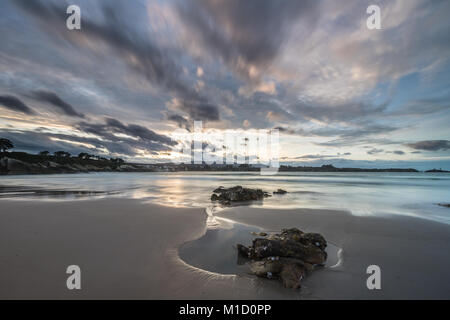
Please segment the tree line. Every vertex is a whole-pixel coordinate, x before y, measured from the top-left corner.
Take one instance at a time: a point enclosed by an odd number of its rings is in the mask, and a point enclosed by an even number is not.
[[[57,151],[53,153],[53,157],[60,158],[68,158],[73,157],[78,158],[84,160],[90,160],[109,161],[120,164],[126,162],[120,158],[111,158],[109,159],[95,155],[86,153],[84,152],[80,153],[76,156],[72,156],[69,152],[63,151]],[[2,157],[6,154],[7,151],[14,148],[14,144],[8,139],[4,138],[0,138],[0,149]],[[43,157],[50,157],[51,153],[48,151],[42,151],[37,154]]]

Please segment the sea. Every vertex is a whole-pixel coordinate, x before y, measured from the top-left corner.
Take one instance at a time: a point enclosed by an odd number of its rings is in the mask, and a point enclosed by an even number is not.
[[[230,187],[238,185],[251,188],[259,188],[271,194],[278,189],[284,189],[289,193],[282,195],[273,195],[262,200],[244,204],[249,206],[261,208],[291,209],[302,208],[344,210],[354,215],[365,216],[407,215],[450,224],[450,209],[437,204],[450,202],[450,173],[401,173],[389,172],[367,173],[281,172],[272,176],[264,176],[255,172],[148,172],[146,173],[102,173],[0,176],[0,199],[52,201],[82,200],[95,198],[118,197],[137,199],[171,207],[196,207],[213,209],[220,209],[218,204],[211,202],[210,198],[213,190],[219,186]]]

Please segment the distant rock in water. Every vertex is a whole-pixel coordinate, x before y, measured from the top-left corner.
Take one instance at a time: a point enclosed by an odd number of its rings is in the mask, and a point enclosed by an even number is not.
[[[282,189],[278,189],[278,190],[273,192],[273,194],[278,194],[282,195],[287,193],[288,192]]]
[[[211,201],[218,201],[222,204],[228,205],[232,202],[238,202],[249,201],[260,200],[266,197],[271,196],[268,193],[260,189],[245,188],[241,186],[237,186],[229,188],[224,188],[222,186],[212,191],[214,192],[211,197]]]
[[[280,279],[286,288],[290,288],[297,289],[301,287],[301,281],[307,273],[313,271],[316,266],[323,266],[327,258],[327,254],[325,250],[327,243],[324,237],[317,233],[305,233],[295,227],[291,229],[283,229],[281,233],[272,235],[266,238],[258,238],[254,239],[252,244],[249,248],[241,244],[237,244],[238,255],[249,260],[250,269],[256,276],[272,279]]]
[[[450,203],[438,203],[439,206],[450,208]]]

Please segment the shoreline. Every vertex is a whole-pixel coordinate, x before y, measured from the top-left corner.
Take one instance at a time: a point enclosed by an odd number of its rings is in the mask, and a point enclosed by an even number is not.
[[[246,164],[210,164],[204,163],[200,164],[188,163],[177,164],[173,163],[133,163],[125,162],[121,159],[108,159],[99,157],[89,158],[81,158],[78,156],[62,156],[31,154],[23,152],[10,152],[6,157],[0,158],[0,176],[29,175],[56,174],[69,174],[103,172],[203,172],[252,172],[257,173],[266,166]],[[321,166],[282,165],[276,168],[278,172],[322,173],[450,173],[448,170],[436,169],[419,170],[415,168],[392,167],[388,168],[335,167],[331,164],[325,164]]]
[[[313,209],[270,209],[246,207],[227,208],[213,214],[219,219],[225,219],[271,231],[287,227],[297,227],[302,230],[322,233],[328,241],[343,249],[343,263],[335,268],[318,270],[306,278],[300,291],[285,289],[277,282],[249,276],[219,274],[189,265],[179,257],[179,248],[189,242],[197,241],[206,235],[208,216],[205,209],[193,208],[171,208],[131,199],[106,198],[81,201],[68,201],[57,202],[0,200],[0,229],[0,298],[7,299],[239,299],[450,299],[450,288],[444,287],[450,280],[447,270],[450,266],[450,258],[444,254],[450,249],[450,226],[417,218],[403,216],[381,217],[358,217],[344,211]],[[67,291],[65,266],[78,263],[82,270],[82,291]],[[366,267],[372,264],[379,264],[382,271],[382,290],[367,290],[366,285]]]
[[[39,201],[21,202],[5,200],[0,201],[0,285],[0,299],[200,299],[293,299],[292,293],[271,284],[267,286],[258,279],[228,275],[222,275],[198,269],[185,263],[178,255],[178,249],[183,243],[203,237],[206,228],[206,214],[204,209],[172,208],[129,199],[112,199],[54,202]],[[66,287],[66,267],[75,264],[80,266],[82,277],[80,290],[69,291]]]
[[[325,268],[315,271],[302,282],[311,294],[311,299],[450,299],[450,277],[447,271],[450,266],[450,257],[445,253],[450,251],[450,225],[421,218],[395,215],[381,217],[367,216],[354,216],[348,211],[319,210],[315,209],[271,209],[242,207],[237,210],[233,208],[221,212],[216,215],[241,223],[257,226],[264,230],[270,230],[295,227],[307,232],[319,232],[330,242],[343,249],[342,264],[332,269]],[[366,268],[371,264],[379,265],[382,273],[382,290],[368,290],[366,286],[367,275]]]

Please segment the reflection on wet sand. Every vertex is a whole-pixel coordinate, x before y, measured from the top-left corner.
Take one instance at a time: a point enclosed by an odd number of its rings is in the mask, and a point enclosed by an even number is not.
[[[243,276],[251,276],[249,267],[246,261],[239,257],[236,246],[237,243],[250,244],[255,237],[254,234],[259,233],[263,231],[267,233],[274,233],[279,231],[270,232],[256,227],[230,221],[218,218],[220,227],[207,229],[205,234],[199,239],[186,243],[179,248],[179,256],[184,262],[197,268],[216,273],[223,274],[233,274]],[[331,268],[341,264],[340,258],[342,254],[341,249],[333,244],[329,243],[326,249],[328,257],[324,267]]]

